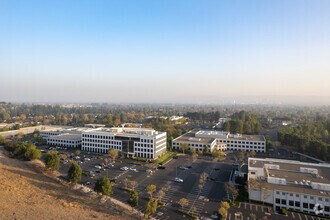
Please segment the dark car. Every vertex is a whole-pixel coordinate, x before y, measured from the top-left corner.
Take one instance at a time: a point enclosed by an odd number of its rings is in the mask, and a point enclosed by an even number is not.
[[[157,169],[165,169],[167,167],[163,166],[158,166]]]

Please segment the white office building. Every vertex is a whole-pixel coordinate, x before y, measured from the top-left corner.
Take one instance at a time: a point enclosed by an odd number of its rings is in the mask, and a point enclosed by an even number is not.
[[[248,173],[249,199],[261,202],[272,204],[275,210],[279,210],[283,208],[289,210],[293,210],[315,214],[322,216],[330,216],[330,164],[321,164],[307,163],[296,161],[267,158],[263,159],[259,158],[248,158]]]
[[[177,138],[172,141],[172,149],[180,149],[180,144],[184,143],[188,144],[190,148],[194,148],[197,150],[204,151],[206,146],[212,151],[216,149],[224,151],[228,150],[233,151],[239,151],[237,150],[245,151],[266,152],[266,138],[262,135],[251,135],[235,134],[231,134],[228,132],[208,130],[193,130]]]
[[[79,128],[80,127],[76,128],[69,127],[71,128],[65,127],[55,127],[45,130],[43,130],[39,131],[40,136],[41,136],[47,141],[47,145],[54,146],[63,147],[76,148],[80,148],[81,146],[82,138],[81,136],[83,131],[90,130],[90,128],[83,127]]]
[[[122,152],[128,156],[133,156],[143,158],[151,159],[155,159],[166,151],[166,132],[159,132],[149,128],[134,128],[116,127],[111,128],[100,128],[84,131],[82,134],[82,150],[100,153],[107,153],[109,149],[114,149],[118,150]]]

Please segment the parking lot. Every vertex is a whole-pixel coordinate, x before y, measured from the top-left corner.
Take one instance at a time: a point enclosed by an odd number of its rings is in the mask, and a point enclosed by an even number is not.
[[[285,219],[290,220],[320,220],[325,218],[319,217],[311,216],[300,213],[292,212],[288,211],[288,216],[281,215],[274,212],[273,211],[272,207],[256,204],[244,203],[240,203],[239,207],[231,207],[229,210],[228,217],[227,215],[227,220],[253,220],[250,214],[253,213],[256,215],[256,219],[262,219],[265,215],[270,220],[270,219],[279,220]],[[241,215],[238,214],[241,213]]]
[[[187,211],[192,211],[200,216],[211,217],[213,212],[218,210],[219,206],[219,201],[223,199],[226,194],[224,190],[223,183],[228,182],[232,167],[233,160],[228,159],[221,162],[214,162],[208,157],[204,157],[194,160],[189,156],[181,156],[177,159],[173,159],[166,164],[164,169],[156,169],[152,174],[147,172],[148,168],[148,163],[144,162],[138,162],[128,158],[118,158],[113,165],[108,167],[102,166],[104,156],[85,152],[81,152],[78,157],[73,154],[73,150],[57,149],[60,152],[70,153],[73,157],[62,160],[60,172],[66,177],[70,164],[70,160],[74,160],[78,162],[82,168],[84,173],[89,175],[83,175],[80,183],[86,185],[92,189],[97,179],[101,177],[106,177],[115,181],[112,197],[126,203],[128,202],[130,196],[128,192],[122,189],[124,179],[135,180],[138,184],[135,189],[139,194],[139,201],[138,210],[143,211],[144,207],[148,200],[148,196],[146,188],[149,184],[153,184],[157,186],[157,191],[162,188],[166,195],[161,199],[165,205],[159,208],[154,216],[158,219],[178,219],[183,217],[178,211],[179,207],[178,202],[181,198],[185,198],[189,201],[189,205],[183,209]],[[203,172],[207,173],[209,177],[202,189],[197,188],[200,176]],[[176,177],[182,179],[183,183],[174,181]],[[122,170],[123,167],[127,167],[127,170]]]

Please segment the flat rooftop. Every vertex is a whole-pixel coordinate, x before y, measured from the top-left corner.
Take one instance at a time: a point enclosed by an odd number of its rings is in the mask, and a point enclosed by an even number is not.
[[[238,134],[240,135],[234,134],[230,134],[228,138],[229,139],[239,140],[252,141],[266,141],[265,137],[262,135],[252,135]]]
[[[80,140],[81,138],[81,134],[76,134],[64,133],[62,134],[50,136],[49,135],[48,139],[63,140]]]
[[[193,130],[189,132],[184,134],[173,140],[173,141],[182,142],[188,142],[202,144],[211,144],[214,140],[215,142],[215,138],[209,137],[210,138],[204,137],[197,137],[195,136],[196,130]]]
[[[311,185],[313,183],[318,183],[327,185],[330,184],[330,164],[322,163],[307,163],[298,161],[268,158],[249,158],[249,170],[253,170],[253,168],[261,168],[265,169],[267,166],[267,171],[264,176],[265,177],[284,179],[286,180],[286,185],[283,185],[275,183],[269,183],[265,180],[258,180],[265,188],[287,191],[323,196],[330,196],[330,191],[327,190],[313,189]]]
[[[193,137],[197,138],[200,138],[201,140],[200,142],[210,143],[211,142],[212,143],[214,139],[218,139],[237,140],[258,141],[265,141],[265,137],[262,135],[253,135],[235,134],[231,134],[228,132],[209,130],[202,130],[194,129],[183,135],[178,138],[175,139],[175,141],[192,141],[188,139]]]
[[[137,128],[117,127],[113,127],[109,128],[103,127],[101,128],[94,129],[90,130],[88,130],[85,132],[96,134],[109,134],[117,136],[133,137],[146,136],[152,136],[160,134],[165,132],[158,132],[151,128]]]

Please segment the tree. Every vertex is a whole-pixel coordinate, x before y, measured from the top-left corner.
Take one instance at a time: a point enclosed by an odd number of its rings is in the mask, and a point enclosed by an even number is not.
[[[26,146],[25,152],[24,155],[24,159],[27,160],[32,160],[39,159],[41,155],[41,151],[37,149],[35,145],[31,143],[27,143]]]
[[[198,155],[195,148],[192,148],[190,152],[191,154],[192,159],[195,160],[198,156]]]
[[[45,163],[46,167],[52,170],[59,170],[60,166],[60,159],[58,155],[57,151],[50,151],[46,154],[45,159]]]
[[[185,206],[188,206],[189,202],[186,198],[181,198],[178,203],[180,205],[181,205],[182,210]]]
[[[160,202],[165,195],[165,193],[163,189],[160,189],[157,194],[157,197]]]
[[[189,144],[185,143],[180,143],[180,148],[182,151],[184,155],[185,153],[185,151],[189,149]]]
[[[130,203],[132,207],[136,207],[138,205],[139,195],[138,197],[138,192],[134,191],[131,191],[130,194]]]
[[[118,156],[118,150],[112,149],[110,149],[108,153],[113,162],[115,161],[115,160]]]
[[[123,181],[123,183],[124,189],[128,189],[129,181],[129,179],[125,178]]]
[[[206,181],[208,177],[208,174],[204,172],[200,175],[199,184],[198,186],[200,190],[203,188]]]
[[[228,214],[228,210],[223,207],[220,207],[218,211],[221,216],[221,219],[224,220],[226,219]]]
[[[152,199],[153,194],[156,190],[156,186],[157,185],[151,184],[147,186],[147,192],[150,196]]]
[[[225,201],[221,201],[220,206],[221,207],[223,207],[228,210],[230,207],[229,203]]]
[[[80,155],[81,151],[79,149],[75,149],[74,152],[74,153],[76,156]]]
[[[224,187],[226,191],[228,200],[230,200],[229,196],[231,195],[233,202],[234,202],[238,194],[238,191],[234,185],[227,183],[226,184],[225,182]]]
[[[6,144],[5,143],[5,139],[1,134],[0,136],[0,145]]]
[[[81,179],[82,171],[81,167],[75,162],[72,162],[68,172],[68,181],[74,183],[78,182]]]
[[[257,153],[253,150],[248,152],[248,157],[254,157],[256,154]]]
[[[225,153],[220,150],[214,149],[212,153],[212,155],[214,159],[215,160],[219,161],[221,158],[225,157]]]
[[[205,146],[205,153],[210,153],[210,147],[209,146]]]
[[[130,180],[129,182],[129,186],[132,191],[134,191],[138,184],[137,181],[133,180]]]
[[[251,220],[256,220],[256,214],[254,213],[250,213],[250,216]]]
[[[158,203],[154,198],[149,198],[149,200],[145,207],[145,213],[148,217],[153,214],[157,211]]]
[[[110,180],[110,179],[103,177],[99,179],[98,179],[96,183],[95,184],[94,189],[95,191],[108,196],[112,194],[112,188],[113,184]]]

